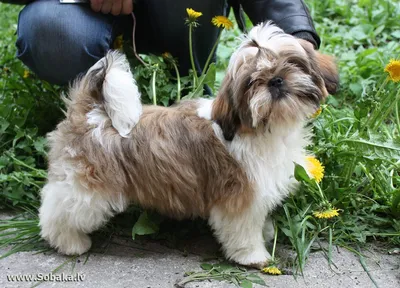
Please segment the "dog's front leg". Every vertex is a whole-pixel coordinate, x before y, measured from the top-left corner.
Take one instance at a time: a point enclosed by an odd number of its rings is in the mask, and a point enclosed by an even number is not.
[[[275,231],[273,222],[270,216],[268,215],[264,223],[263,232],[263,236],[266,243],[267,243],[271,242],[274,238]]]
[[[243,211],[236,213],[230,213],[220,207],[214,207],[211,211],[209,222],[222,246],[227,258],[243,265],[261,268],[266,266],[271,257],[265,247],[263,235],[263,228],[267,213],[262,201],[253,201],[253,203]]]

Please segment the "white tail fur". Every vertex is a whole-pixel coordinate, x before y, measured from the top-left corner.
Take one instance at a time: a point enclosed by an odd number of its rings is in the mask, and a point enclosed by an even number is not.
[[[89,82],[94,81],[96,85],[95,86],[101,85],[101,91],[103,98],[103,103],[105,111],[112,122],[113,127],[117,130],[122,137],[127,137],[130,132],[139,120],[142,111],[142,107],[140,99],[140,93],[129,67],[129,64],[124,54],[114,51],[109,53],[90,68],[86,76],[90,78]],[[90,114],[95,114],[96,109],[94,109]]]

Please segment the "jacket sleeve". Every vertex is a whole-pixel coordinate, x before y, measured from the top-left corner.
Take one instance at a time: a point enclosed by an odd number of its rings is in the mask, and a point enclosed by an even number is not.
[[[264,21],[271,20],[287,33],[309,41],[314,44],[317,49],[320,44],[320,39],[314,27],[313,22],[306,6],[302,0],[239,0],[244,10],[254,25]]]

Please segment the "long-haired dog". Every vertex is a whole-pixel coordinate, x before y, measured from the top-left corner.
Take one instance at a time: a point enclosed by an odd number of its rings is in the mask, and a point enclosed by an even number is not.
[[[142,106],[139,92],[125,56],[113,51],[93,66],[84,77],[76,81],[70,90],[66,117],[48,137],[50,146],[48,182],[43,189],[40,213],[41,236],[60,252],[67,254],[82,254],[92,246],[88,234],[97,229],[116,213],[124,211],[130,203],[136,203],[146,209],[153,209],[165,215],[179,219],[194,217],[207,218],[228,259],[244,265],[263,266],[271,258],[265,247],[265,240],[270,240],[273,229],[269,214],[297,185],[293,175],[295,162],[304,165],[311,132],[305,125],[309,116],[314,113],[328,93],[334,93],[338,84],[337,70],[332,58],[316,52],[305,43],[269,23],[254,27],[231,58],[227,72],[216,99],[199,99],[184,101],[174,107]]]

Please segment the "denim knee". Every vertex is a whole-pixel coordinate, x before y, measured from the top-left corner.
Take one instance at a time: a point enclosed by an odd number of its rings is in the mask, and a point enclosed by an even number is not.
[[[58,0],[39,0],[31,3],[22,10],[19,17],[17,47],[17,57],[42,79],[54,84],[64,84],[73,79],[80,73],[84,72],[104,55],[109,49],[114,37],[113,30],[116,21],[115,17],[93,12],[88,5],[74,5],[60,4]]]

